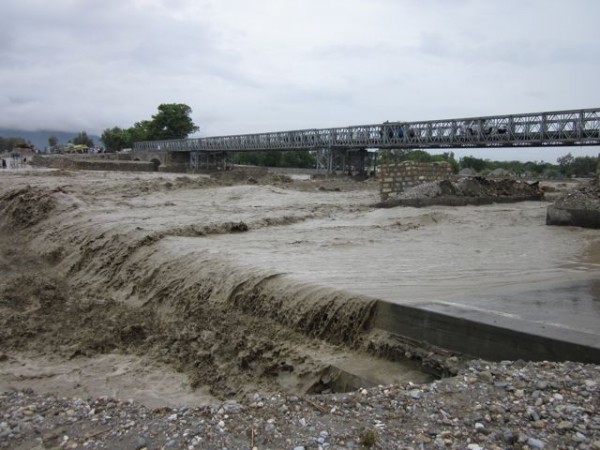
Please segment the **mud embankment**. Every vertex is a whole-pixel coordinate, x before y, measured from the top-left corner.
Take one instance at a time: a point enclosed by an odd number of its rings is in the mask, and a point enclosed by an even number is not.
[[[337,388],[341,374],[330,362],[336,358],[369,358],[366,349],[376,352],[384,348],[369,340],[368,331],[375,305],[373,299],[295,282],[282,274],[236,267],[235,262],[206,252],[181,255],[170,253],[164,242],[169,233],[147,232],[138,227],[131,230],[115,225],[108,229],[89,225],[93,219],[79,210],[77,198],[60,190],[28,187],[8,192],[0,197],[0,231],[11,238],[1,241],[6,269],[0,288],[0,352],[22,351],[58,355],[68,359],[118,352],[143,355],[187,374],[194,386],[209,386],[211,394],[219,398],[241,395],[252,390],[285,388],[297,392],[320,392]],[[414,372],[421,364],[418,359],[404,363],[405,370]],[[237,226],[223,225],[217,232],[246,231]],[[421,374],[421,381],[429,379],[429,375]],[[386,342],[385,353],[392,355]],[[402,350],[395,355],[402,359]]]
[[[123,159],[98,159],[73,156],[55,155],[48,156],[34,155],[32,163],[37,166],[59,169],[76,170],[87,170],[138,171],[149,172],[156,171],[155,163],[143,161],[135,161]],[[130,159],[130,155],[117,155],[120,156],[126,156]]]

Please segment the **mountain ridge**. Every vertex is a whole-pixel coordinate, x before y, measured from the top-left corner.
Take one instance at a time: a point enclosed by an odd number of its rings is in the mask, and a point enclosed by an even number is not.
[[[42,150],[45,148],[49,147],[48,139],[51,135],[57,137],[59,145],[64,145],[77,136],[82,131],[71,132],[67,131],[47,130],[43,129],[39,130],[22,130],[14,128],[10,128],[0,127],[0,137],[7,138],[21,138],[28,142],[32,143],[35,147]],[[102,142],[100,136],[88,133],[87,133],[96,146],[101,146]]]

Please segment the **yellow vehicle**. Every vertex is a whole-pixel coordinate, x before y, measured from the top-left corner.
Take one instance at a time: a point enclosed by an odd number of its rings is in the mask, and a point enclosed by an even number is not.
[[[64,153],[74,153],[79,154],[88,153],[89,149],[90,148],[86,145],[82,144],[77,144],[79,145],[74,145],[67,147],[64,151]]]

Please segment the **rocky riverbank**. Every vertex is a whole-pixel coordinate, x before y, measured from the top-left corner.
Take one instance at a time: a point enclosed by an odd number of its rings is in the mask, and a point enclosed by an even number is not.
[[[527,363],[520,361],[495,363],[472,361],[457,376],[422,385],[411,384],[377,387],[353,392],[301,397],[284,393],[253,393],[238,401],[231,400],[200,408],[160,408],[152,410],[131,401],[104,397],[87,399],[59,398],[49,395],[37,395],[31,391],[0,394],[0,447],[14,449],[76,448],[101,449],[351,449],[365,448],[396,449],[452,448],[461,449],[600,449],[600,366],[571,363]]]

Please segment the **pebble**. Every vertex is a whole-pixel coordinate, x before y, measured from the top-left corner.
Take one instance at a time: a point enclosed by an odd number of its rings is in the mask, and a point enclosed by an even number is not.
[[[473,450],[526,447],[535,450],[554,448],[600,450],[600,387],[595,380],[600,379],[600,366],[569,363],[488,362],[475,360],[460,368],[457,376],[438,380],[427,385],[406,384],[315,396],[288,396],[283,393],[256,394],[243,398],[231,399],[209,407],[165,408],[150,410],[139,404],[108,398],[81,400],[18,392],[0,393],[0,448],[26,448],[21,444],[39,439],[45,448],[84,448],[92,450],[102,448],[163,449],[240,448],[324,449],[331,448],[359,449],[372,442],[374,448],[459,448]]]
[[[414,389],[409,392],[410,397],[414,399],[419,399],[423,396],[423,392],[417,389]]]
[[[541,449],[545,448],[545,444],[540,440],[535,438],[529,438],[527,439],[527,443],[530,447],[534,448]]]
[[[557,429],[560,431],[564,431],[571,430],[573,427],[573,423],[569,421],[562,421],[557,425]]]

